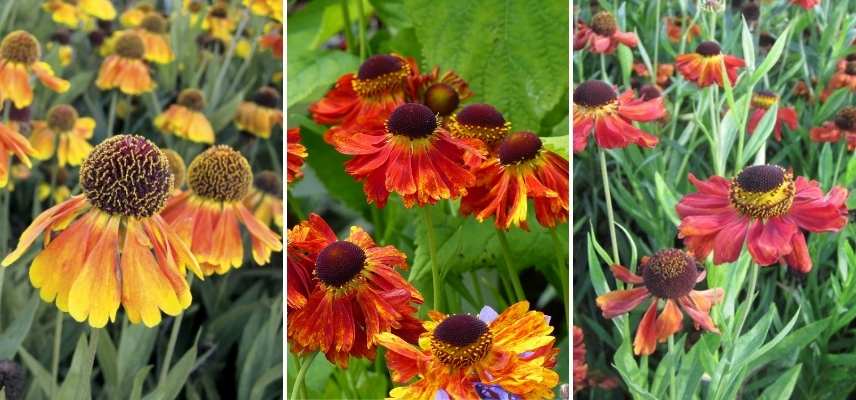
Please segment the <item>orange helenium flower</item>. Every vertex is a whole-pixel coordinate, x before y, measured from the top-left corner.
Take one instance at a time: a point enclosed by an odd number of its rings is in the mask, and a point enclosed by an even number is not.
[[[674,74],[674,64],[669,64],[659,64],[657,67],[656,83],[661,89],[669,86],[671,82],[671,78]],[[639,76],[645,78],[649,77],[650,75],[644,63],[635,63],[633,67],[635,73]]]
[[[252,245],[252,257],[259,266],[270,262],[271,252],[282,250],[281,238],[256,218],[242,203],[249,191],[253,177],[249,163],[240,153],[225,145],[212,146],[196,157],[190,164],[187,174],[190,190],[170,198],[162,214],[165,220],[169,222],[179,237],[187,243],[199,262],[205,275],[224,274],[231,268],[240,268],[243,264],[244,255],[240,224],[247,229]]]
[[[821,143],[828,142],[835,143],[844,139],[847,144],[848,150],[852,151],[856,150],[856,107],[848,106],[841,109],[836,116],[833,121],[827,121],[821,126],[810,129],[810,137],[812,141]]]
[[[248,196],[244,199],[244,203],[247,208],[253,211],[254,216],[265,225],[269,227],[272,223],[278,227],[281,233],[283,226],[283,214],[282,185],[279,176],[273,172],[269,171],[263,171],[255,176],[253,185]]]
[[[652,148],[658,143],[659,138],[633,126],[632,121],[648,122],[659,119],[667,114],[661,96],[646,100],[634,98],[633,90],[626,90],[622,95],[618,96],[614,88],[605,82],[594,80],[590,80],[581,84],[574,90],[573,97],[574,106],[573,111],[573,149],[574,153],[582,152],[587,145],[589,136],[593,130],[597,145],[602,148],[624,148],[631,144],[635,144],[641,147]]]
[[[439,200],[455,198],[465,195],[468,188],[475,183],[475,178],[463,165],[463,154],[467,151],[473,151],[461,141],[451,136],[438,122],[437,116],[427,106],[416,103],[406,103],[398,107],[390,115],[385,125],[359,132],[349,133],[339,130],[333,131],[330,141],[339,153],[355,156],[345,164],[346,172],[364,184],[364,191],[369,204],[375,203],[384,208],[390,192],[398,193],[408,208],[416,204],[422,206],[435,203]]]
[[[149,73],[148,67],[143,60],[145,53],[145,44],[138,34],[131,32],[125,32],[115,40],[115,53],[107,57],[102,64],[96,82],[97,87],[103,90],[118,89],[122,92],[129,95],[137,95],[152,91],[155,85]]]
[[[50,109],[45,121],[34,121],[30,141],[34,151],[33,156],[41,160],[50,159],[56,150],[58,164],[61,168],[67,165],[76,166],[81,164],[91,152],[92,148],[88,141],[92,136],[95,125],[95,120],[89,117],[79,118],[77,111],[71,105],[61,104]]]
[[[138,28],[134,30],[142,40],[144,44],[144,59],[151,62],[162,64],[166,64],[171,62],[176,58],[170,46],[168,32],[167,20],[157,12],[150,12],[142,19]]]
[[[81,23],[93,17],[103,20],[113,20],[116,16],[116,10],[110,0],[77,0],[73,1],[63,0],[47,0],[42,4],[42,9],[51,14],[52,20],[57,23],[62,24],[74,29],[79,28]]]
[[[537,220],[542,226],[553,228],[567,220],[569,207],[568,191],[569,173],[568,161],[557,154],[544,148],[538,136],[530,132],[517,132],[509,135],[499,145],[497,155],[488,158],[474,173],[478,181],[461,200],[460,211],[463,215],[474,214],[476,218],[480,222],[491,216],[495,216],[495,226],[505,230],[514,225],[528,230],[527,217],[528,199],[533,198]]]
[[[707,273],[698,270],[697,262],[689,254],[677,249],[666,249],[656,253],[651,257],[644,257],[640,262],[641,276],[633,273],[625,267],[618,265],[610,266],[615,278],[629,284],[638,286],[630,289],[613,291],[597,297],[596,302],[605,318],[611,319],[633,310],[649,297],[653,300],[641,320],[634,341],[634,355],[650,355],[655,351],[657,342],[663,342],[683,328],[681,309],[693,320],[696,328],[700,327],[710,332],[719,333],[709,314],[713,305],[720,302],[723,297],[723,289],[717,288],[700,291],[694,290],[695,285],[703,280]],[[658,305],[661,299],[666,303],[661,314],[657,317]]]
[[[606,11],[601,11],[593,16],[591,20],[590,26],[580,21],[577,22],[577,31],[574,36],[574,50],[580,50],[585,48],[594,53],[603,53],[610,54],[614,52],[619,43],[629,47],[636,47],[638,43],[638,38],[636,34],[631,32],[621,32],[613,15]]]
[[[347,367],[349,356],[375,359],[375,335],[389,332],[406,338],[408,342],[415,343],[423,329],[414,315],[423,299],[419,292],[398,273],[395,268],[407,269],[406,255],[392,246],[379,247],[365,231],[353,226],[346,240],[339,240],[324,220],[312,213],[307,221],[303,221],[288,232],[287,271],[287,300],[288,308],[287,333],[293,352],[304,353],[319,350],[331,361],[343,368]]]
[[[198,143],[214,143],[214,130],[203,112],[206,105],[204,93],[196,89],[185,89],[179,95],[175,104],[171,105],[167,110],[157,116],[152,123],[165,134],[173,134],[180,138]]]
[[[478,150],[478,153],[464,153],[464,162],[469,170],[473,171],[481,167],[484,159],[489,155],[496,156],[496,151],[499,143],[511,131],[511,123],[506,121],[503,115],[490,104],[469,104],[455,114],[446,119],[446,127],[452,135],[466,144]]]
[[[47,63],[40,61],[41,53],[39,42],[30,33],[18,30],[8,34],[0,44],[0,104],[10,99],[17,108],[23,108],[31,104],[33,99],[33,91],[29,80],[31,71],[45,86],[56,92],[61,93],[66,92],[70,86],[69,82],[55,76],[53,71]]]
[[[778,96],[770,91],[762,90],[754,93],[752,99],[752,107],[747,124],[747,131],[750,135],[753,134],[757,126],[765,115],[768,108],[779,101]],[[784,124],[791,130],[797,129],[797,115],[796,110],[792,107],[779,106],[777,113],[773,131],[776,141],[782,141],[782,130]]]
[[[790,0],[791,4],[798,5],[803,8],[807,10],[808,10],[819,4],[820,4],[821,0]]]
[[[9,176],[10,154],[14,154],[24,165],[28,170],[32,165],[28,156],[35,153],[28,140],[17,131],[17,123],[11,123],[8,124],[0,122],[0,188],[6,187],[9,182]]]
[[[721,87],[724,85],[723,76],[723,64],[731,86],[734,86],[737,78],[737,69],[745,67],[745,63],[742,59],[729,55],[721,54],[721,49],[718,43],[711,41],[705,41],[698,45],[694,53],[681,54],[676,57],[675,64],[678,70],[684,78],[695,83],[700,87],[705,87],[715,83]]]
[[[271,51],[275,59],[282,59],[283,51],[283,42],[282,25],[278,25],[263,35],[258,39],[261,47],[271,50]]]
[[[306,148],[300,142],[301,137],[299,128],[293,128],[287,130],[287,183],[291,183],[299,179],[304,175],[301,169],[305,159],[308,155]]]
[[[251,101],[244,101],[240,103],[234,119],[235,125],[241,130],[260,138],[266,139],[270,137],[273,127],[282,124],[283,118],[282,108],[279,104],[280,100],[280,96],[276,89],[268,86],[263,86],[257,91]]]
[[[140,25],[142,21],[147,15],[155,10],[151,4],[141,3],[133,6],[122,13],[119,19],[123,27],[136,27]]]
[[[692,42],[695,37],[701,36],[702,32],[700,26],[692,22],[691,18],[683,17],[665,17],[666,29],[667,35],[670,41],[674,43],[678,43],[681,41],[684,34],[684,24],[689,23],[689,28],[686,29],[686,42]]]
[[[23,255],[44,232],[45,246],[32,261],[29,274],[33,286],[39,289],[42,300],[56,303],[57,307],[80,322],[87,320],[92,327],[104,327],[108,321],[115,321],[120,303],[124,308],[130,321],[152,327],[161,321],[161,312],[175,316],[191,304],[191,294],[185,276],[188,266],[200,279],[202,275],[195,259],[186,246],[158,215],[172,190],[173,183],[166,158],[153,143],[139,136],[121,135],[109,138],[95,147],[80,169],[80,184],[84,192],[40,214],[21,235],[17,248],[2,261],[2,266],[9,266]]]
[[[230,43],[232,39],[232,34],[235,30],[237,26],[237,21],[230,13],[228,2],[223,1],[219,1],[210,7],[207,14],[202,23],[202,28],[206,30],[212,36],[220,40],[224,43]]]
[[[523,301],[514,304],[500,314],[486,305],[477,316],[467,314],[445,315],[436,311],[429,311],[430,320],[423,323],[426,330],[419,339],[418,347],[391,333],[376,334],[378,344],[386,348],[386,358],[393,382],[406,385],[393,388],[388,397],[392,399],[427,400],[440,399],[475,400],[487,398],[512,398],[530,400],[554,398],[553,389],[558,383],[559,375],[552,369],[556,362],[555,338],[550,335],[554,328],[549,325],[549,318],[539,311],[529,311],[529,302]]]

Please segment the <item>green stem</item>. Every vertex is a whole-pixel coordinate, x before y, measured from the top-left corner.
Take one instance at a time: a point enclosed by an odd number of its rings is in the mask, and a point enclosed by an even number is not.
[[[426,227],[429,251],[429,255],[431,260],[433,291],[433,310],[438,311],[440,310],[442,305],[441,298],[441,284],[438,261],[437,258],[437,252],[434,229],[432,221],[431,210],[427,207],[422,207],[421,209]]]
[[[519,277],[515,271],[513,259],[508,241],[504,231],[501,229],[497,229],[497,235],[499,240],[501,251],[505,260],[508,277],[513,289],[513,291],[517,301],[522,301],[526,299]]]
[[[604,187],[604,194],[606,205],[612,251],[613,260],[611,261],[615,264],[620,264],[620,260],[617,241],[614,216],[611,193],[606,161],[605,150],[601,149],[599,153],[601,174]]]
[[[354,49],[353,45],[354,41],[350,20],[350,12],[348,6],[349,0],[342,0],[341,4],[343,16],[343,27],[346,43],[346,48],[349,53],[353,53]]]
[[[88,347],[88,360],[87,369],[81,376],[91,377],[92,373],[95,364],[96,356],[100,334],[101,329],[92,327],[90,331]],[[78,386],[77,391],[77,398],[81,398],[80,394],[80,388],[83,386]]]
[[[63,312],[57,308],[56,312],[54,332],[53,350],[51,367],[52,381],[54,384],[54,389],[58,390],[58,373],[60,358],[61,345],[63,322]],[[53,393],[52,397],[56,397],[58,393]]]
[[[660,17],[661,9],[661,0],[656,0],[655,10],[656,25],[654,45],[654,57],[653,70],[650,74],[652,83],[656,85],[657,83],[657,79],[659,60],[658,62],[659,49],[661,25]]]
[[[113,132],[115,125],[116,113],[116,109],[118,97],[118,90],[113,90],[111,95],[110,106],[108,113],[108,117],[106,137],[110,137],[115,133]]]
[[[359,15],[359,27],[358,31],[359,39],[359,45],[360,59],[362,62],[366,58],[368,50],[368,44],[366,40],[366,25],[364,9],[363,0],[357,0],[357,7]]]
[[[670,386],[669,384],[670,399],[678,399],[677,395],[676,376],[675,374],[670,374]],[[668,350],[669,354],[672,354],[674,350],[674,335],[670,335],[668,338]]]
[[[746,312],[741,315],[739,322],[733,334],[735,338],[740,336],[743,327],[748,317],[749,312],[752,303],[756,294],[756,289],[759,272],[760,267],[751,263],[750,264],[751,272],[749,284],[747,292],[747,304],[750,305],[746,308]]]
[[[297,375],[295,379],[294,386],[292,390],[290,398],[294,400],[298,400],[298,395],[305,384],[305,376],[309,368],[317,353],[313,353],[307,357],[301,365]]]
[[[563,245],[555,228],[549,230],[550,231],[554,246],[554,251],[556,258],[556,271],[561,281],[562,297],[564,305],[566,317],[566,321],[571,321],[569,302],[570,291],[569,290],[569,281],[568,276],[570,271],[566,267],[566,258],[564,254],[564,250],[568,245]]]
[[[834,186],[838,180],[842,160],[844,156],[846,148],[847,147],[845,143],[838,143],[839,151],[837,157],[832,181],[829,186]]]
[[[170,335],[164,360],[162,369],[161,370],[159,378],[159,385],[162,385],[165,381],[170,369],[171,360],[173,356],[177,340],[184,314],[182,311],[174,320]],[[191,288],[195,276],[191,273],[188,282],[188,287]]]

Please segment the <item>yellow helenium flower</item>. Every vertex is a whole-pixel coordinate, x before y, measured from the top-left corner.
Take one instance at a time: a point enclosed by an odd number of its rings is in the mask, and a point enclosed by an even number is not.
[[[9,182],[9,174],[10,154],[14,154],[28,169],[32,167],[28,154],[32,155],[34,151],[27,139],[17,131],[17,124],[13,122],[8,124],[0,122],[0,188],[6,187]]]
[[[175,56],[170,46],[169,41],[166,19],[156,12],[152,12],[145,16],[136,31],[144,42],[145,52],[144,58],[148,61],[162,64],[166,64],[172,62]]]
[[[42,6],[43,10],[50,13],[54,22],[65,25],[71,28],[79,28],[80,23],[85,21],[92,17],[104,20],[113,20],[116,16],[116,11],[110,0],[46,0]]]
[[[31,71],[46,86],[56,92],[62,93],[68,90],[70,86],[69,82],[55,76],[53,71],[47,63],[40,61],[41,53],[39,42],[31,34],[20,30],[9,33],[0,44],[0,103],[10,100],[14,102],[17,108],[23,108],[31,104],[33,99],[33,92],[29,80]]]
[[[180,138],[199,143],[214,143],[214,133],[211,124],[202,112],[205,107],[205,99],[202,91],[195,89],[185,89],[179,95],[176,104],[171,105],[166,111],[157,116],[154,120],[154,125],[166,134],[173,134]]]
[[[238,129],[248,132],[258,137],[266,139],[270,137],[273,126],[282,124],[283,116],[281,109],[278,104],[280,99],[280,95],[274,88],[265,86],[259,89],[254,96],[252,101],[245,101],[240,103],[234,121]]]
[[[203,21],[202,28],[209,32],[209,34],[225,43],[231,42],[232,34],[235,30],[237,26],[237,22],[234,17],[230,16],[228,4],[221,1],[210,7],[208,13]]]
[[[283,22],[282,0],[243,0],[243,4],[248,7],[255,15],[268,16],[280,22]]]
[[[107,57],[102,64],[96,82],[96,86],[103,90],[118,89],[125,94],[136,95],[152,91],[155,85],[149,73],[148,67],[143,60],[145,52],[145,44],[138,34],[133,32],[126,32],[117,38],[115,45],[115,53]]]
[[[282,184],[278,175],[270,171],[262,171],[255,176],[254,183],[248,196],[243,200],[246,207],[252,210],[257,219],[267,226],[274,224],[282,231],[283,222]]]
[[[142,4],[138,4],[122,13],[120,17],[120,22],[122,26],[129,27],[136,27],[140,25],[142,21],[149,12],[155,11],[151,4],[143,3]]]
[[[45,161],[53,156],[56,148],[58,163],[61,168],[67,165],[76,166],[81,164],[91,151],[92,147],[87,141],[91,139],[95,125],[95,119],[88,117],[80,118],[76,110],[70,105],[61,104],[53,107],[48,113],[45,121],[34,121],[30,141],[34,149],[34,157]]]

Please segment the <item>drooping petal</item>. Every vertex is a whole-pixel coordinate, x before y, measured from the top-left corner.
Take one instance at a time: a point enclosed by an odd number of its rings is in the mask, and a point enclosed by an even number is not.
[[[651,304],[643,316],[637,328],[636,335],[634,341],[634,354],[639,355],[650,355],[655,351],[657,342],[656,318],[657,316],[657,300],[651,302]]]

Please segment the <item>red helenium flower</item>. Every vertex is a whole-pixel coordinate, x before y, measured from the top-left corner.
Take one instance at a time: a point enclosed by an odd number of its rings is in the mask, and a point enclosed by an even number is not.
[[[448,71],[440,75],[439,67],[435,67],[430,73],[424,74],[411,74],[407,82],[408,88],[407,92],[413,95],[413,99],[427,106],[442,118],[448,117],[456,110],[461,102],[473,96],[469,88],[468,83],[453,71]]]
[[[462,141],[468,145],[478,150],[478,154],[464,153],[464,162],[471,171],[479,169],[487,155],[497,157],[496,151],[500,141],[507,136],[511,129],[511,125],[498,110],[489,104],[478,103],[468,105],[447,119],[446,126],[452,136]]]
[[[623,44],[629,47],[636,47],[638,43],[638,38],[636,34],[631,32],[621,32],[614,17],[609,12],[603,11],[596,14],[592,17],[590,26],[580,21],[577,22],[577,30],[574,37],[574,50],[580,50],[585,48],[594,53],[603,53],[610,54],[614,52],[619,43]]]
[[[721,87],[724,85],[722,67],[723,64],[730,83],[733,87],[737,78],[737,69],[745,67],[745,63],[742,59],[729,55],[721,54],[721,49],[718,43],[711,41],[705,41],[698,45],[694,53],[681,54],[676,57],[675,64],[678,70],[684,78],[695,83],[700,87],[705,87],[715,83]]]
[[[759,165],[746,168],[731,181],[717,175],[703,182],[690,173],[689,180],[698,189],[697,193],[686,195],[675,208],[682,221],[679,226],[679,237],[684,239],[684,244],[701,260],[713,252],[715,264],[737,261],[745,242],[754,261],[760,265],[765,266],[783,261],[792,268],[804,273],[811,270],[812,264],[803,231],[818,232],[833,232],[842,229],[847,224],[846,189],[836,186],[825,196],[817,182],[800,177],[795,180],[790,172],[776,165]]]
[[[803,8],[807,10],[808,10],[812,8],[818,4],[820,4],[821,0],[791,0],[791,4],[798,5]]]
[[[752,107],[747,125],[747,131],[750,135],[753,134],[757,126],[766,113],[768,108],[775,104],[779,100],[777,95],[769,91],[759,91],[753,94],[752,101]],[[782,141],[782,128],[784,124],[791,130],[797,129],[797,115],[794,107],[787,107],[779,106],[777,113],[773,131],[776,141]]]
[[[301,137],[299,128],[287,129],[287,183],[291,183],[296,180],[301,178],[304,175],[301,169],[308,154],[305,146],[300,143]]]
[[[827,86],[821,94],[820,99],[824,102],[836,89],[845,88],[852,92],[856,92],[856,61],[843,60],[837,65],[837,69],[830,79]]]
[[[701,28],[696,24],[692,22],[690,18],[684,17],[666,17],[665,19],[667,36],[671,42],[676,43],[680,42],[684,34],[684,25],[688,23],[689,27],[686,31],[686,42],[692,42],[694,38],[701,35]]]
[[[827,142],[835,143],[843,139],[847,142],[848,150],[852,151],[856,150],[856,107],[849,106],[841,109],[836,116],[833,121],[827,121],[820,127],[811,128],[810,137],[813,141],[822,143]]]
[[[586,350],[583,333],[582,329],[575,325],[573,327],[573,389],[575,393],[583,389],[587,386],[588,366],[586,362]]]
[[[394,268],[407,269],[406,255],[392,246],[378,246],[365,231],[353,226],[347,239],[339,241],[334,232],[320,216],[311,213],[308,220],[300,223],[288,232],[287,265],[288,270],[287,295],[288,312],[287,327],[288,338],[294,352],[298,354],[321,350],[331,362],[343,368],[347,367],[349,356],[375,358],[375,334],[391,332],[414,344],[424,329],[414,315],[423,298]]]
[[[633,126],[632,121],[644,122],[658,120],[667,114],[661,97],[648,100],[635,99],[633,92],[629,90],[618,96],[613,87],[601,81],[591,80],[578,85],[573,94],[573,141],[574,153],[579,153],[585,149],[589,136],[593,130],[597,145],[602,148],[624,148],[631,144],[635,144],[642,147],[653,148],[658,142],[658,138]]]
[[[696,261],[688,254],[678,249],[666,249],[658,252],[651,257],[644,257],[640,263],[641,275],[636,275],[621,265],[613,265],[611,269],[616,279],[638,286],[630,289],[613,291],[597,297],[596,302],[605,318],[611,319],[635,309],[649,297],[653,300],[641,320],[634,341],[634,355],[651,355],[655,350],[658,342],[662,343],[683,328],[683,317],[681,310],[691,317],[696,327],[710,332],[719,333],[709,313],[713,305],[720,302],[723,297],[723,291],[720,287],[701,291],[694,290],[695,285],[704,279],[705,271],[699,271]],[[657,314],[659,300],[664,300],[665,305],[659,316]]]

